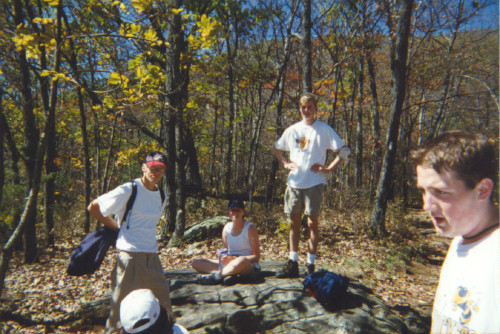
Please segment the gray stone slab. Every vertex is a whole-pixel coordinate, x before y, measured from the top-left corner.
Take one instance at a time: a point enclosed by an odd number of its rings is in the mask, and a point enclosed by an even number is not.
[[[407,316],[400,317],[394,312],[377,296],[370,290],[355,280],[351,280],[347,295],[337,303],[334,309],[326,310],[308,293],[303,291],[302,278],[288,279],[278,279],[274,276],[282,264],[263,260],[261,264],[263,270],[260,279],[254,282],[244,282],[229,286],[218,285],[203,286],[196,283],[196,273],[192,270],[181,270],[167,271],[166,276],[171,280],[171,298],[174,310],[177,316],[177,322],[183,325],[193,334],[206,333],[352,333],[396,333],[423,334],[428,332],[428,321],[409,309]]]

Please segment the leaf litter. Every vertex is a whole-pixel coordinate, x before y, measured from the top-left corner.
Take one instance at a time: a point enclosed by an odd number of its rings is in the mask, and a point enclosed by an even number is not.
[[[440,268],[449,241],[432,234],[418,232],[424,228],[429,228],[429,222],[422,218],[412,218],[407,221],[410,237],[403,240],[391,231],[391,223],[386,223],[390,234],[387,238],[380,240],[370,238],[363,222],[345,222],[345,215],[323,214],[327,218],[320,219],[320,241],[316,267],[344,274],[368,287],[396,312],[402,307],[409,307],[420,312],[424,316],[429,317],[439,276]],[[31,264],[22,264],[22,252],[16,252],[11,260],[5,283],[4,292],[0,301],[0,332],[33,333],[101,333],[105,330],[102,325],[74,319],[74,312],[84,305],[108,294],[110,289],[110,277],[117,251],[112,247],[99,270],[91,276],[73,277],[66,275],[67,262],[72,251],[80,240],[56,240],[56,245],[41,250],[38,262]],[[192,259],[202,257],[215,257],[215,249],[222,247],[220,240],[214,239],[200,243],[196,249],[188,254],[189,243],[181,247],[166,248],[166,243],[160,243],[159,252],[164,270],[190,268]],[[261,260],[286,261],[288,255],[287,232],[263,234],[260,230]],[[300,248],[300,263],[305,262],[307,233],[302,233]],[[267,216],[256,213],[248,218],[254,222],[269,220]],[[344,219],[331,219],[336,216]]]

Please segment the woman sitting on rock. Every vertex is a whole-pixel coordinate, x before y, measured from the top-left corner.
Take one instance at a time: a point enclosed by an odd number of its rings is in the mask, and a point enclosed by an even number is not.
[[[238,200],[231,200],[228,205],[229,215],[232,221],[225,225],[222,234],[223,248],[227,253],[221,254],[217,252],[221,260],[198,259],[193,260],[192,267],[202,275],[197,275],[197,283],[205,285],[210,285],[222,283],[228,284],[232,281],[231,277],[239,276],[251,279],[255,278],[260,272],[260,267],[258,262],[260,257],[260,250],[259,239],[256,227],[250,222],[244,219],[246,211],[243,202]]]

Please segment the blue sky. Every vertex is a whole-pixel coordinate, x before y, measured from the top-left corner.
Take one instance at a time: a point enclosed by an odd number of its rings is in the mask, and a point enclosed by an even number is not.
[[[499,29],[499,4],[497,0],[496,4],[490,6],[486,9],[481,11],[475,18],[473,18],[470,24],[472,27],[470,28],[489,29]]]

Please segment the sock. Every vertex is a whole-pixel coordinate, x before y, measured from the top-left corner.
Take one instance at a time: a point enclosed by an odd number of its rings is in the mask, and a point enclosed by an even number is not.
[[[314,264],[315,258],[316,258],[316,254],[307,253],[307,263],[310,264]]]
[[[220,272],[216,272],[215,274],[214,272],[214,277],[217,281],[220,280],[221,280]]]
[[[291,250],[290,254],[289,259],[293,261],[298,262],[298,258],[299,256],[298,252],[292,252]]]

